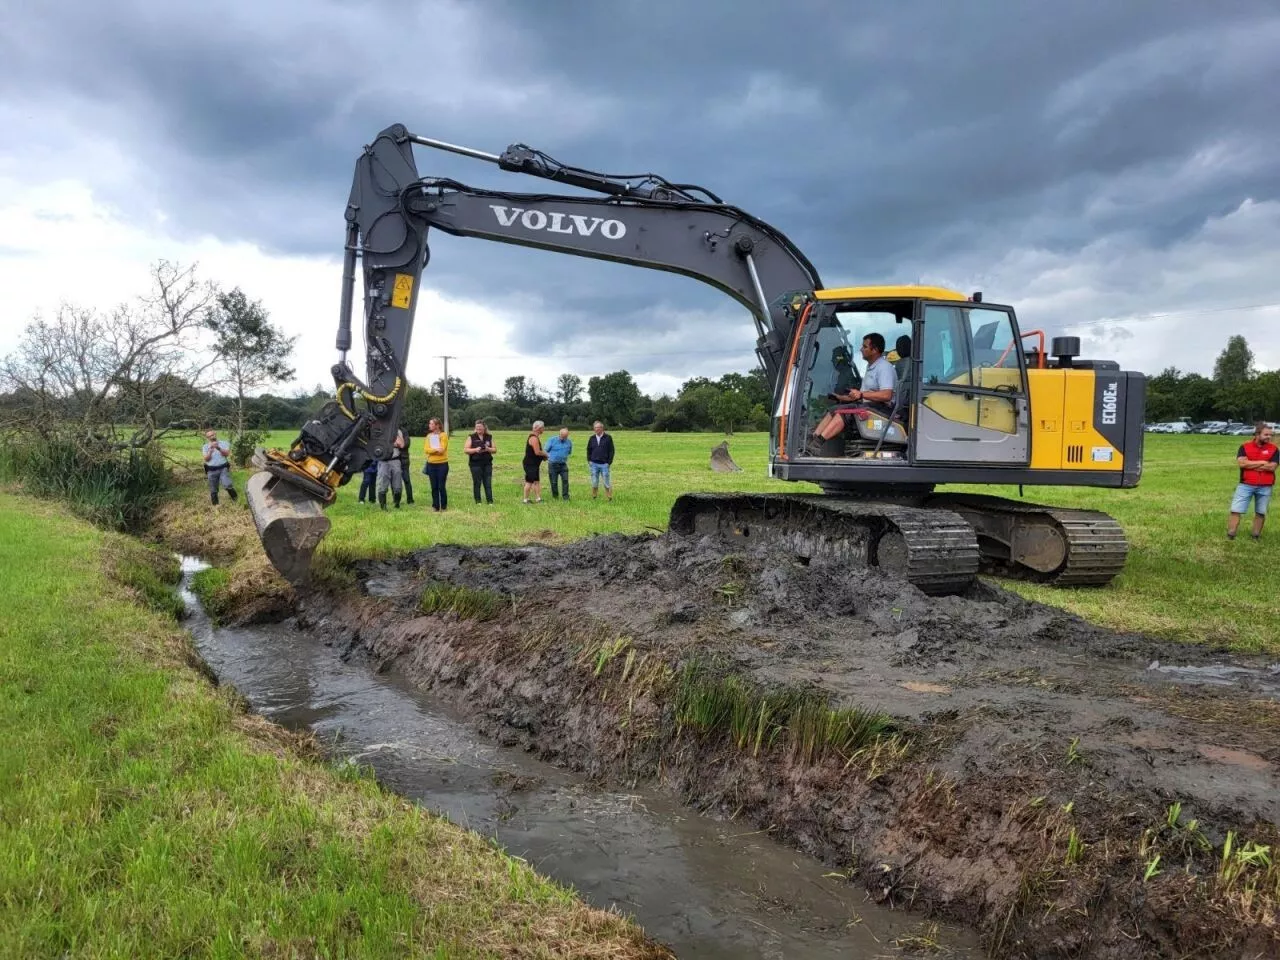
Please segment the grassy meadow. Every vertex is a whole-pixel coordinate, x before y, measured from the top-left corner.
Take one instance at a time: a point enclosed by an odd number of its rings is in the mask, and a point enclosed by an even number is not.
[[[173,617],[176,560],[69,517],[61,505],[0,492],[0,569],[5,570],[5,596],[0,608],[0,727],[6,732],[0,767],[0,950],[4,957],[297,957],[665,957],[617,914],[594,910],[481,838],[388,793],[361,772],[324,763],[315,745],[242,712],[233,694],[213,688],[196,670],[189,640]]]
[[[1244,536],[1232,543],[1225,540],[1226,512],[1238,472],[1233,460],[1239,437],[1147,435],[1142,485],[1129,491],[1026,486],[1027,500],[1107,511],[1123,524],[1132,543],[1128,569],[1106,589],[1057,589],[1017,583],[1005,584],[1023,595],[1066,608],[1093,621],[1122,630],[1138,630],[1191,642],[1221,643],[1243,650],[1280,651],[1280,631],[1274,630],[1273,584],[1280,551],[1280,528],[1266,531],[1260,544]],[[724,438],[717,434],[656,434],[640,431],[615,431],[614,502],[590,501],[584,433],[575,434],[576,448],[570,465],[571,501],[553,501],[544,478],[542,504],[521,504],[523,431],[499,431],[494,471],[494,506],[474,504],[462,445],[465,433],[455,433],[448,488],[450,509],[442,515],[431,512],[428,480],[422,473],[421,438],[417,438],[412,465],[416,504],[385,512],[357,501],[358,477],[340,489],[338,502],[328,510],[334,528],[320,549],[337,557],[388,555],[438,543],[480,544],[563,541],[602,533],[665,530],[669,508],[677,495],[687,491],[817,491],[815,486],[767,479],[767,435],[759,433],[728,437],[730,452],[744,472],[720,475],[709,471],[709,450]],[[201,439],[194,435],[171,444],[176,456],[196,463]],[[1018,497],[1017,487],[944,487]],[[203,487],[191,486],[183,495],[209,510]],[[278,431],[270,443],[285,448],[295,435]],[[222,509],[246,509],[242,502]]]

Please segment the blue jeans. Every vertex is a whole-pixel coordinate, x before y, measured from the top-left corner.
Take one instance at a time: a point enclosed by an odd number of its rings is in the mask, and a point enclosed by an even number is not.
[[[433,509],[443,510],[447,508],[447,498],[446,483],[449,467],[448,463],[429,463],[424,464],[424,472],[428,477],[430,483]]]
[[[567,461],[548,461],[548,470],[552,496],[557,499],[560,495],[559,489],[561,482],[563,485],[563,499],[569,499],[569,481]]]
[[[591,462],[589,464],[591,484],[594,493],[602,479],[606,491],[611,491],[610,470],[610,464]]]
[[[1243,514],[1247,512],[1250,500],[1253,499],[1255,516],[1266,516],[1273,485],[1254,485],[1239,483],[1233,497],[1230,509],[1230,513]]]

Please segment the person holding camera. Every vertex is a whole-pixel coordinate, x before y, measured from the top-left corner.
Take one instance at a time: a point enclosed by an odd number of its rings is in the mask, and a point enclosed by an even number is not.
[[[237,492],[233,485],[229,463],[230,447],[225,441],[218,440],[216,431],[210,429],[205,434],[206,442],[202,447],[202,454],[211,503],[216,506],[219,502],[219,487],[225,488],[233,501],[237,500]]]
[[[468,457],[473,486],[473,493],[476,504],[481,503],[481,493],[482,487],[487,504],[493,504],[492,487],[492,467],[493,457],[496,452],[496,444],[483,419],[477,419],[474,424],[475,430],[466,440],[463,451]]]

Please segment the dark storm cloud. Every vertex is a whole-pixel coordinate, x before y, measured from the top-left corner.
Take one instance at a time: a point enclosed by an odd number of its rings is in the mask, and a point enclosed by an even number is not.
[[[51,116],[95,138],[115,141],[137,163],[136,180],[118,184],[110,199],[128,215],[138,190],[153,198],[176,232],[250,240],[272,251],[339,254],[351,162],[383,125],[400,120],[421,133],[498,152],[510,142],[525,141],[569,163],[610,171],[656,171],[712,190],[782,228],[811,256],[828,284],[982,276],[1018,248],[1068,254],[1114,234],[1146,250],[1176,244],[1247,199],[1262,202],[1280,195],[1279,18],[1273,3],[1078,2],[1067,5],[795,2],[783,5],[718,2],[489,2],[462,4],[87,5],[47,2],[13,14],[0,46],[0,82],[32,111],[31,136],[60,129]],[[542,308],[526,312],[512,343],[517,349],[566,352],[585,331],[615,322],[618,342],[640,344],[647,332],[680,333],[679,307],[698,312],[698,339],[738,321],[750,343],[748,319],[720,295],[686,279],[538,252],[436,236],[429,282],[446,294],[485,300],[534,294]],[[421,171],[512,190],[539,190],[540,184],[448,155],[419,152]]]

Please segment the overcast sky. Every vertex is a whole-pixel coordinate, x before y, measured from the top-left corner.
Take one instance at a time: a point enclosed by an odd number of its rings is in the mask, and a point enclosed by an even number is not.
[[[415,2],[45,1],[6,9],[0,34],[0,353],[10,351],[33,313],[53,314],[60,300],[105,307],[145,290],[147,266],[159,257],[198,264],[202,275],[262,300],[279,326],[299,335],[297,386],[329,385],[340,285],[344,211],[355,156],[387,124],[492,152],[523,141],[569,163],[609,172],[649,171],[704,186],[783,229],[815,263],[826,285],[930,281],[1017,306],[1024,327],[1084,336],[1087,351],[1154,374],[1167,365],[1207,372],[1229,334],[1244,333],[1263,367],[1280,367],[1280,9],[1270,2],[1081,0],[1066,4],[915,2],[656,0]],[[440,353],[474,392],[500,391],[503,378],[521,372],[548,388],[562,371],[589,377],[625,367],[648,393],[674,390],[685,378],[751,368],[754,330],[744,309],[697,281],[640,269],[434,233],[408,373],[419,383],[439,376]],[[537,191],[546,183],[419,147],[418,169],[481,186]]]

